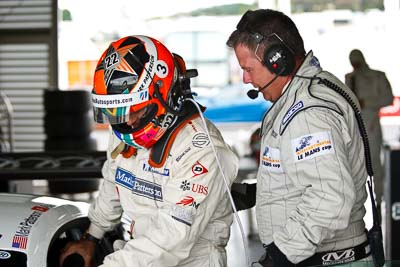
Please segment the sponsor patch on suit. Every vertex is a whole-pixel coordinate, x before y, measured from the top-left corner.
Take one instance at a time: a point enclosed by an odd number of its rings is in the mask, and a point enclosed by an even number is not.
[[[334,153],[334,145],[332,140],[331,133],[327,131],[323,132],[319,132],[302,136],[298,138],[292,139],[291,144],[292,144],[292,148],[294,160],[296,162],[312,159],[320,156],[329,154]]]

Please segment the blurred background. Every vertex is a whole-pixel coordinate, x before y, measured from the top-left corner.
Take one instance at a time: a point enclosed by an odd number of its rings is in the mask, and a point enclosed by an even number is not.
[[[3,146],[12,146],[13,151],[35,151],[44,149],[46,137],[43,119],[45,112],[43,89],[68,91],[83,90],[90,92],[94,70],[97,60],[110,42],[124,36],[132,34],[150,35],[165,43],[170,50],[183,56],[189,68],[198,68],[199,76],[192,80],[193,91],[199,95],[199,102],[204,102],[209,108],[208,114],[213,121],[228,127],[232,121],[243,123],[241,128],[252,129],[253,122],[259,122],[264,111],[270,106],[261,99],[253,101],[244,96],[249,86],[241,83],[241,72],[233,52],[224,45],[229,35],[235,27],[241,15],[248,9],[265,8],[279,9],[289,15],[296,23],[304,39],[306,50],[312,50],[319,59],[323,68],[344,80],[344,75],[352,70],[348,57],[350,51],[355,48],[362,50],[371,68],[384,71],[392,85],[394,95],[400,95],[400,57],[398,31],[400,16],[399,0],[252,0],[238,1],[216,0],[212,1],[184,0],[159,1],[155,0],[141,1],[115,0],[111,2],[104,0],[64,0],[16,1],[0,1],[0,90],[12,105],[13,132],[10,136],[8,120],[1,120]],[[381,115],[385,138],[388,142],[397,141],[399,135],[398,128],[399,102],[396,97],[395,105],[384,110]],[[105,129],[96,125],[91,136],[96,139],[99,151],[105,149],[102,134]],[[241,106],[250,106],[263,112],[251,112]],[[232,108],[219,112],[223,103]],[[246,153],[246,149],[238,146],[239,153]],[[223,97],[228,101],[214,101]]]
[[[351,50],[356,48],[362,51],[370,67],[385,72],[391,84],[395,99],[392,105],[381,110],[381,121],[385,143],[392,147],[397,146],[400,134],[400,41],[398,28],[400,24],[400,0],[184,0],[149,0],[143,1],[121,0],[1,0],[0,8],[0,153],[50,152],[63,150],[104,151],[107,145],[107,128],[94,124],[91,116],[90,95],[94,70],[98,59],[110,42],[126,35],[149,35],[163,42],[171,51],[180,55],[185,59],[188,68],[198,68],[199,76],[193,79],[191,84],[197,100],[207,107],[206,115],[220,128],[227,142],[232,145],[242,160],[242,178],[248,178],[257,167],[253,161],[245,161],[251,154],[250,138],[259,126],[264,112],[272,105],[261,99],[251,100],[245,95],[250,86],[241,83],[242,74],[232,50],[227,49],[225,42],[244,12],[249,9],[266,8],[278,9],[290,16],[297,25],[304,40],[306,51],[312,50],[324,69],[330,71],[343,81],[345,74],[352,71],[348,56]],[[11,181],[0,172],[0,185],[12,192],[44,193],[49,194],[95,192],[99,183],[91,179],[77,192],[69,184],[42,179]],[[246,233],[250,236],[255,233],[252,212],[246,215]],[[400,220],[400,209],[398,204],[393,212]],[[0,167],[8,162],[0,159]],[[238,245],[239,236],[233,238]]]

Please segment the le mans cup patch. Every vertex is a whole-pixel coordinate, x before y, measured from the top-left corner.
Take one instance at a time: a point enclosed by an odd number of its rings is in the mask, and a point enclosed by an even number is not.
[[[283,173],[283,170],[280,157],[280,153],[279,149],[267,146],[263,149],[262,153],[261,164],[263,168],[267,168],[270,172],[277,173]]]
[[[328,154],[334,153],[334,147],[332,139],[330,132],[320,132],[307,135],[294,139],[291,141],[294,159],[294,162],[299,162],[304,160],[308,160],[320,156]]]

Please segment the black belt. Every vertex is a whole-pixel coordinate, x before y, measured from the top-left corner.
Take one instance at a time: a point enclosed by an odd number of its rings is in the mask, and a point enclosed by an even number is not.
[[[300,267],[319,266],[328,266],[348,263],[356,261],[363,259],[371,255],[370,247],[367,241],[363,243],[354,247],[351,247],[334,251],[318,252],[309,258],[295,265]]]

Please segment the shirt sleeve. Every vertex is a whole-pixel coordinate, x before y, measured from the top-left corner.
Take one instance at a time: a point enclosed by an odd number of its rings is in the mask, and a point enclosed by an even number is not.
[[[107,153],[107,159],[102,168],[102,173],[103,179],[99,189],[98,195],[91,205],[90,207],[88,216],[91,222],[89,229],[89,233],[100,240],[106,232],[113,230],[120,221],[122,210],[119,199],[114,180],[116,168],[115,161],[111,157],[111,151],[116,147],[119,142],[110,131],[109,147]]]
[[[275,243],[290,261],[297,263],[313,255],[318,245],[327,238],[332,238],[337,230],[344,229],[348,226],[351,212],[355,199],[355,188],[350,169],[347,147],[352,139],[344,121],[343,117],[325,108],[311,108],[298,114],[290,124],[284,134],[281,145],[281,154],[283,167],[286,172],[286,176],[295,188],[302,190],[302,194],[296,207],[290,215],[283,230],[274,233],[273,238]]]

